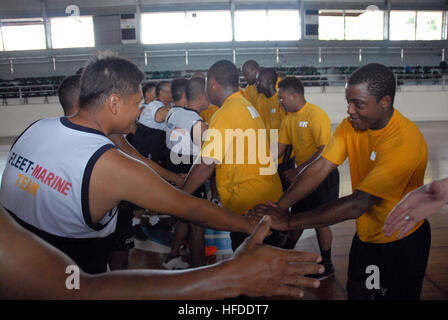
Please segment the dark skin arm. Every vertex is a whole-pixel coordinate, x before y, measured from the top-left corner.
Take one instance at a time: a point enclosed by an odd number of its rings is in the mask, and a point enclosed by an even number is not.
[[[314,210],[295,216],[288,216],[287,209],[297,201],[304,198],[317,188],[320,184],[337,166],[324,158],[320,157],[301,172],[294,182],[282,196],[277,204],[263,205],[259,205],[252,209],[248,216],[258,219],[265,214],[269,214],[273,216],[273,225],[280,230],[288,230],[314,228],[318,228],[335,224],[350,219],[356,219],[365,212],[372,206],[380,201],[381,199],[365,192],[356,190],[353,194],[339,199]]]
[[[215,164],[213,160],[208,158],[198,158],[198,159],[194,165],[193,165],[188,174],[184,184],[183,189],[186,193],[192,194],[207,180],[211,177],[215,169]]]
[[[299,176],[297,176],[294,182],[281,197],[278,202],[278,206],[283,209],[286,209],[292,206],[296,202],[305,197],[315,190],[322,182],[337,166],[323,157],[320,157],[314,161],[301,172]]]
[[[325,145],[318,147],[318,150],[305,162],[299,166],[296,167],[291,169],[284,172],[284,175],[288,182],[293,183],[296,178],[304,168],[305,168],[320,156],[321,153],[325,147]]]
[[[287,229],[297,229],[320,228],[338,223],[344,221],[358,218],[375,204],[379,203],[382,199],[365,192],[357,190],[352,194],[329,203],[317,209],[289,217],[288,225]]]
[[[324,205],[314,210],[300,213],[299,215],[289,216],[287,212],[277,207],[260,207],[251,211],[248,215],[256,219],[260,219],[265,214],[271,215],[275,224],[279,229],[284,231],[291,230],[315,228],[321,228],[342,222],[347,220],[356,219],[359,217],[374,205],[380,202],[383,199],[362,191],[357,190],[352,194]]]
[[[5,299],[216,299],[241,295],[261,296],[284,295],[294,297],[303,297],[302,287],[319,287],[319,281],[303,277],[306,274],[322,272],[324,268],[313,263],[321,261],[317,254],[283,250],[265,246],[261,244],[270,227],[270,220],[266,217],[257,227],[255,231],[235,253],[233,258],[214,265],[185,271],[137,270],[116,271],[97,275],[90,275],[80,272],[80,287],[76,290],[68,290],[65,285],[67,278],[73,273],[66,273],[67,266],[76,264],[61,252],[21,227],[0,207],[0,290],[0,298]]]

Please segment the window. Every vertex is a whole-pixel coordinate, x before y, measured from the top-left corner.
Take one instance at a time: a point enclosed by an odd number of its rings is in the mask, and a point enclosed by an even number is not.
[[[231,32],[231,16],[229,11],[220,10],[222,11],[191,11],[175,12],[153,13],[142,14],[142,43],[147,44],[181,43],[190,42],[220,42],[231,41],[232,37]]]
[[[300,31],[299,10],[239,10],[235,12],[235,41],[276,41],[300,40]]]
[[[390,40],[442,40],[442,25],[443,13],[440,11],[391,11],[390,18]]]
[[[442,25],[443,13],[440,11],[417,11],[417,25],[416,40],[442,40]]]
[[[1,25],[0,26],[0,51],[4,51],[4,47],[2,34]]]
[[[345,40],[383,40],[383,35],[384,15],[383,11],[345,11]]]
[[[319,10],[319,40],[344,40],[344,15],[342,10]]]
[[[60,48],[83,47],[94,47],[95,45],[93,23],[93,18],[89,15],[84,17],[65,17],[51,18],[50,21],[51,31],[52,47],[57,49]]]
[[[43,19],[18,19],[16,20],[2,20],[1,33],[2,33],[4,50],[6,51],[25,50],[31,50],[46,49],[46,43],[45,32],[43,23]]]
[[[415,33],[416,11],[390,11],[390,33],[389,40],[415,40]]]
[[[171,12],[167,13],[154,13],[142,14],[142,42],[145,44],[153,44],[176,43],[181,43],[186,41],[185,12]]]
[[[341,10],[319,10],[319,40],[383,40],[383,27],[384,15],[383,11],[379,11]]]
[[[187,42],[224,42],[232,40],[231,19],[230,11],[192,11],[186,13],[187,37]]]

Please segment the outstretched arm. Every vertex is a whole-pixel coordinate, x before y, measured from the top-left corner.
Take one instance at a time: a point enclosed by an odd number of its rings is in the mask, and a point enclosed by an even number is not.
[[[144,270],[126,271],[116,271],[98,275],[90,275],[80,272],[79,289],[70,290],[65,286],[70,273],[66,273],[67,266],[76,264],[61,252],[21,227],[0,207],[0,290],[0,297],[8,299],[216,299],[241,295],[260,296],[285,295],[293,297],[303,297],[302,287],[319,287],[319,281],[307,278],[302,275],[322,272],[322,267],[316,264],[320,259],[316,254],[283,250],[262,245],[262,241],[268,232],[270,225],[270,219],[266,219],[259,224],[256,230],[237,251],[232,259],[211,266],[181,271]]]
[[[448,202],[448,178],[441,180],[437,180],[414,190],[406,195],[389,214],[385,223],[383,230],[387,236],[391,236],[400,229],[398,240],[405,235],[420,221],[430,216],[435,213],[444,205]]]
[[[163,168],[153,161],[143,156],[125,139],[122,134],[112,134],[107,137],[114,142],[115,146],[130,156],[143,162],[153,169],[155,171],[163,178],[168,181],[173,183],[179,187],[183,185],[184,179],[181,175],[176,174]]]
[[[289,208],[296,202],[302,199],[315,190],[328,175],[332,171],[338,167],[328,160],[320,156],[319,158],[314,161],[301,172],[296,178],[294,182],[281,197],[278,202],[278,206],[284,210]]]
[[[317,148],[319,149],[305,162],[299,166],[295,168],[290,169],[284,172],[284,177],[289,181],[287,182],[293,183],[302,170],[305,168],[315,160],[319,157],[325,147],[325,145],[323,145]]]
[[[288,216],[288,213],[277,207],[273,206],[257,206],[256,209],[250,211],[247,215],[253,219],[260,219],[266,214],[272,215],[273,224],[277,230],[290,230],[316,228],[320,228],[338,223],[346,220],[355,219],[359,217],[374,205],[378,203],[382,199],[362,191],[356,190],[353,194],[336,200],[331,202],[311,211],[303,212],[299,215]]]
[[[192,195],[201,185],[203,185],[206,180],[210,179],[215,169],[215,164],[212,159],[206,159],[198,157],[197,161],[191,168],[185,180],[183,188],[184,191]]]
[[[239,232],[252,233],[256,223],[243,216],[237,215],[217,206],[206,200],[200,199],[173,187],[164,181],[147,166],[115,149],[110,149],[99,158],[93,169],[89,189],[89,199],[92,222],[96,223],[101,220],[105,213],[124,199],[140,207],[157,212],[169,214],[209,228]]]

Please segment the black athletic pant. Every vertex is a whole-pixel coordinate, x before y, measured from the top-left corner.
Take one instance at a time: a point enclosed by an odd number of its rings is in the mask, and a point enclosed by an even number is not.
[[[165,143],[166,139],[166,133],[164,130],[160,130],[148,127],[142,124],[137,122],[136,127],[136,132],[133,138],[132,144],[139,153],[145,157],[151,156],[151,160],[161,165],[165,163],[168,156],[168,150]]]
[[[425,220],[424,224],[412,234],[405,238],[394,242],[383,244],[375,244],[362,242],[356,233],[353,239],[349,259],[347,287],[348,297],[351,300],[419,300],[430,250],[431,234],[429,222]],[[368,266],[377,266],[379,275],[380,289],[370,288],[369,290],[366,281],[372,286],[373,281],[372,277],[374,273],[372,271],[366,272]]]

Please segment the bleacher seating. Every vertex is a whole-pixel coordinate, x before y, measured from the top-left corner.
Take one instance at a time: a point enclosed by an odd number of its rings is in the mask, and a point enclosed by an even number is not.
[[[48,96],[57,96],[57,89],[65,76],[54,76],[50,77],[41,77],[19,78],[11,80],[4,80],[0,79],[0,98],[2,101],[2,105],[8,105],[8,99],[20,99],[20,103],[24,104],[28,103],[28,98],[39,97],[44,97],[44,103],[48,103]],[[293,66],[289,67],[279,67],[275,68],[278,72],[282,72],[289,76],[298,76],[302,81],[303,85],[308,87],[313,86],[322,87],[324,92],[326,86],[333,85],[339,85],[343,84],[345,80],[357,67],[353,66],[325,67],[303,66]],[[389,68],[396,74],[398,85],[409,84],[417,85],[426,84],[441,84],[441,80],[444,74],[448,74],[448,65],[443,61],[439,66],[390,66]],[[205,74],[207,70],[192,70],[178,71],[163,70],[159,71],[146,71],[146,82],[157,82],[163,80],[169,80],[180,77],[190,78],[193,73],[199,71]],[[240,79],[242,87],[246,87],[241,73]]]

